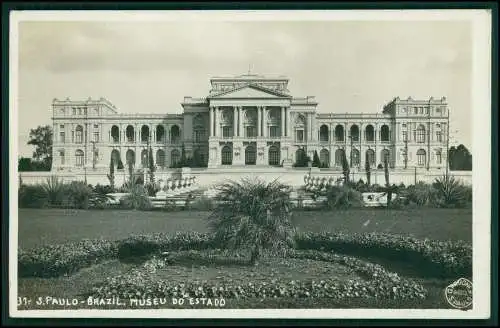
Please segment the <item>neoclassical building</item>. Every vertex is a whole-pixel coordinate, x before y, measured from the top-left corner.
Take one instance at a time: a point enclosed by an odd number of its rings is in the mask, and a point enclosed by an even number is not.
[[[313,96],[295,97],[288,90],[288,79],[284,77],[268,77],[257,75],[243,75],[234,77],[215,77],[210,79],[211,88],[207,96],[202,98],[184,97],[181,114],[122,114],[114,105],[104,98],[83,100],[54,100],[52,105],[54,137],[53,150],[53,170],[77,172],[81,169],[109,170],[111,156],[115,158],[114,163],[132,163],[135,168],[147,167],[150,147],[157,170],[166,170],[180,161],[183,149],[187,158],[196,158],[199,165],[211,168],[226,168],[240,166],[292,167],[299,158],[306,156],[313,158],[314,152],[318,153],[322,166],[340,170],[343,151],[353,169],[364,170],[366,160],[373,167],[377,167],[387,158],[392,168],[407,168],[420,167],[428,169],[444,168],[446,161],[446,141],[449,110],[445,98],[421,100],[395,98],[384,106],[379,113],[353,114],[336,113],[336,109],[331,109],[331,113],[317,113],[318,104]]]

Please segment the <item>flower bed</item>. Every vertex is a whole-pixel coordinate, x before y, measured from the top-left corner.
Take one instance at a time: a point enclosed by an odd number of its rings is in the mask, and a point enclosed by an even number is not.
[[[117,248],[115,243],[104,240],[82,240],[81,242],[58,245],[49,245],[28,250],[18,249],[18,275],[21,277],[42,277],[47,278],[70,274],[83,268],[99,262],[106,259],[116,258],[117,254]]]
[[[426,275],[433,276],[448,277],[465,276],[470,277],[472,272],[472,246],[464,242],[447,242],[415,239],[411,237],[380,233],[351,234],[339,233],[306,233],[296,235],[297,250],[333,251],[337,253],[409,262],[413,264]],[[117,242],[111,242],[103,240],[85,240],[81,242],[62,245],[54,245],[39,247],[29,250],[19,250],[18,259],[18,267],[20,276],[43,277],[52,277],[70,273],[93,264],[104,259],[115,258],[125,259],[142,257],[166,251],[215,249],[221,247],[211,234],[190,232],[171,235],[163,233],[144,235],[135,235]]]
[[[192,280],[187,283],[181,283],[165,279],[157,279],[151,274],[151,270],[157,270],[169,264],[164,260],[155,258],[147,262],[141,267],[133,270],[126,274],[108,278],[105,283],[95,286],[92,291],[92,296],[107,298],[111,297],[144,299],[153,298],[192,298],[199,297],[233,299],[292,297],[297,298],[330,298],[336,300],[355,298],[380,298],[405,300],[410,299],[426,299],[427,291],[419,284],[411,280],[402,278],[396,274],[388,272],[382,266],[370,263],[350,257],[315,251],[300,251],[293,254],[294,258],[304,258],[337,263],[352,268],[364,276],[359,279],[340,280],[334,278],[317,281],[309,280],[291,280],[280,277],[275,277],[266,281],[257,281],[235,282],[230,280],[210,281],[200,281]]]

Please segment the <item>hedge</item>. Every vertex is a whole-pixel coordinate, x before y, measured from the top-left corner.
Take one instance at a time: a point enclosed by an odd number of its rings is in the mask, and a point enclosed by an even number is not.
[[[415,264],[417,268],[427,275],[443,277],[472,276],[472,245],[462,241],[438,241],[426,239],[419,239],[409,236],[397,235],[377,232],[367,233],[330,233],[326,232],[320,233],[307,232],[298,235],[296,239],[298,249],[309,249],[327,251],[334,251],[338,253],[369,257],[383,258],[395,261],[411,263]]]

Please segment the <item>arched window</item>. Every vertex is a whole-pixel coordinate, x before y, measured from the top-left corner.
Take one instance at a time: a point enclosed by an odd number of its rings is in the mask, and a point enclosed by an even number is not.
[[[381,152],[381,156],[382,164],[383,166],[386,160],[390,166],[390,151],[388,149],[384,149]]]
[[[119,150],[115,149],[113,149],[111,153],[111,157],[113,161],[114,166],[118,166],[120,159],[120,154]]]
[[[320,128],[320,141],[325,142],[327,142],[329,139],[329,130],[327,125],[322,125]]]
[[[175,149],[174,148],[171,152],[171,166],[174,167],[180,162],[180,154],[179,150]]]
[[[145,168],[149,166],[148,163],[149,159],[148,155],[148,150],[145,149],[141,151],[141,164],[143,168]]]
[[[232,151],[231,147],[226,145],[226,146],[223,147],[221,151],[221,164],[224,165],[232,165]]]
[[[335,140],[338,142],[343,142],[344,140],[344,127],[341,125],[337,125],[335,128]]]
[[[275,166],[280,165],[280,153],[279,148],[275,146],[271,146],[269,149],[268,154],[269,165],[271,165]]]
[[[113,125],[111,129],[111,134],[112,142],[117,143],[120,141],[120,131],[118,126],[114,125]]]
[[[295,155],[295,159],[297,164],[305,164],[305,161],[307,157],[305,151],[302,149],[300,148],[296,150]]]
[[[425,137],[426,131],[425,126],[421,124],[421,125],[418,126],[416,133],[416,139],[418,143],[425,143]]]
[[[365,140],[368,142],[374,142],[375,133],[374,128],[372,125],[368,125],[365,129]]]
[[[205,153],[199,148],[197,148],[194,150],[193,157],[193,164],[197,167],[204,167],[207,165],[206,158],[207,158]]]
[[[163,125],[157,125],[156,130],[156,142],[159,143],[164,143],[165,141],[165,127],[164,129]]]
[[[164,168],[165,166],[165,154],[164,150],[160,149],[159,149],[156,154],[156,163],[158,167]]]
[[[126,153],[126,161],[128,166],[130,165],[134,166],[136,161],[135,156],[135,152],[133,150],[129,149]]]
[[[245,164],[248,165],[255,165],[256,163],[256,151],[255,147],[251,146],[247,146],[245,150]]]
[[[180,129],[177,125],[173,125],[170,130],[171,138],[170,138],[172,143],[175,144],[179,143],[180,141]]]
[[[423,149],[419,149],[417,152],[417,164],[420,166],[424,166],[426,163],[426,151]]]
[[[337,149],[335,152],[335,166],[340,167],[342,166],[342,164],[344,156],[345,153],[343,149]]]
[[[84,152],[81,150],[79,149],[75,151],[75,157],[76,161],[75,163],[77,167],[83,167],[84,165]]]
[[[135,140],[135,134],[134,127],[132,125],[128,125],[126,129],[126,133],[127,141],[130,142],[134,142]]]
[[[141,142],[148,142],[150,138],[150,131],[149,126],[145,125],[143,125],[141,129]]]
[[[322,167],[329,167],[330,159],[330,154],[328,150],[326,149],[322,149],[320,152],[320,162]]]
[[[356,125],[352,125],[350,129],[350,134],[352,141],[356,142],[359,141],[359,127]]]
[[[376,162],[375,155],[375,154],[374,150],[370,149],[369,148],[366,152],[365,157],[366,155],[366,161],[369,163],[370,167],[374,167]]]
[[[383,125],[381,128],[380,135],[381,133],[381,140],[382,142],[386,142],[390,141],[390,134],[389,127],[387,125]]]
[[[75,143],[83,143],[83,127],[80,125],[78,125],[75,130]]]
[[[360,155],[359,150],[355,149],[352,149],[351,152],[351,158],[352,166],[357,167],[355,166],[359,166],[360,162]]]
[[[437,150],[436,153],[436,164],[442,164],[442,155],[441,150]]]

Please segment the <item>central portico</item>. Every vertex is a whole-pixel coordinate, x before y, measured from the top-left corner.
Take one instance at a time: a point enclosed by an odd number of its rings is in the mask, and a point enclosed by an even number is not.
[[[183,104],[185,114],[191,113],[197,115],[204,112],[208,117],[208,167],[259,165],[257,166],[291,166],[293,161],[293,152],[297,146],[307,148],[306,142],[315,140],[312,128],[317,104],[313,97],[299,98],[293,98],[288,92],[288,79],[283,77],[272,78],[255,75],[244,75],[230,78],[218,77],[210,79],[211,89],[208,97],[200,99],[186,97]],[[193,146],[196,147],[196,141],[200,139],[195,133]]]

